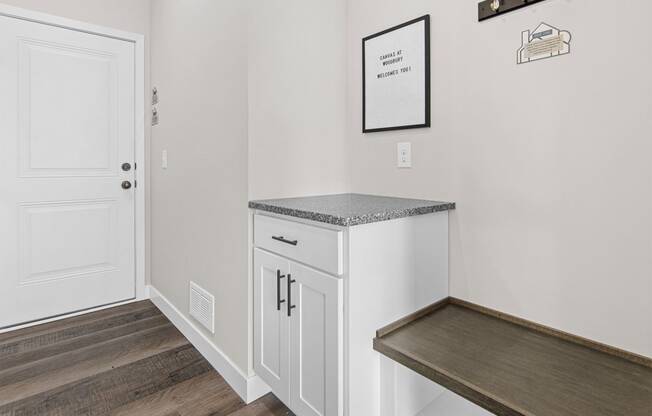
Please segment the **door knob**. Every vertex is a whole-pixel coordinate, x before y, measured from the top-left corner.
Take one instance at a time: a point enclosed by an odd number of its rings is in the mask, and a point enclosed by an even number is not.
[[[122,166],[122,170],[126,172],[130,171],[131,169],[131,164],[129,163],[123,163]]]
[[[131,182],[127,181],[123,181],[121,185],[123,189],[127,190],[131,188],[132,186]]]

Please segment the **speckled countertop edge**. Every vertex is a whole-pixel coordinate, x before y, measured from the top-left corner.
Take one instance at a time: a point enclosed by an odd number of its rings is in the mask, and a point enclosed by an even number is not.
[[[456,204],[448,202],[433,202],[433,205],[414,208],[389,210],[373,214],[369,214],[346,217],[337,216],[311,211],[301,210],[266,204],[265,201],[251,201],[248,206],[250,208],[278,214],[330,224],[340,226],[347,227],[391,220],[451,210],[456,209]]]

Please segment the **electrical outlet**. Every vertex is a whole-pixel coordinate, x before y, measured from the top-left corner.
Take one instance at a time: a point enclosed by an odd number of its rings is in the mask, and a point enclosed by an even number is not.
[[[397,168],[412,168],[411,143],[408,142],[404,143],[397,143]]]

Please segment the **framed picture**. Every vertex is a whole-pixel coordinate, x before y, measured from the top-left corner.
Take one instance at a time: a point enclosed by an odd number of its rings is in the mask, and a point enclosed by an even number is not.
[[[430,16],[427,15],[364,38],[362,43],[363,53],[363,133],[426,127],[431,127],[430,106]]]

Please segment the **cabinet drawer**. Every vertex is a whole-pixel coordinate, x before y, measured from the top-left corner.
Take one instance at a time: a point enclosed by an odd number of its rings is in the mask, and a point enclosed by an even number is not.
[[[341,275],[343,271],[343,232],[339,231],[276,218],[262,215],[254,215],[254,242],[255,246],[271,251],[314,267],[335,275]]]

